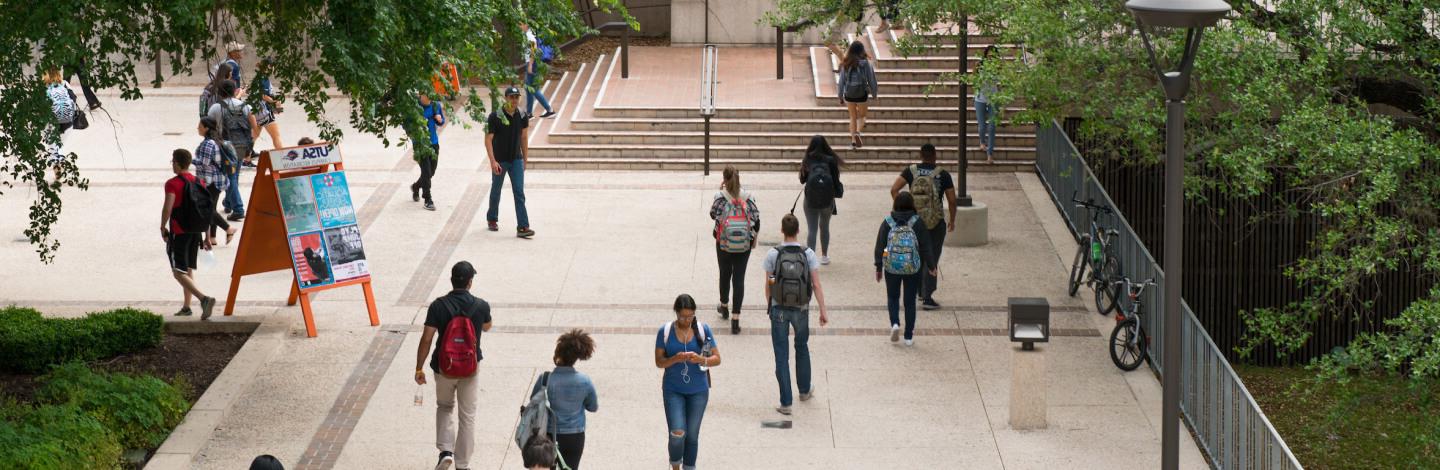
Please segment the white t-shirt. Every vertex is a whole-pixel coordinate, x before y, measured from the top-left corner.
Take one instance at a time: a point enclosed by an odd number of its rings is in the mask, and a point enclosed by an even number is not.
[[[528,63],[532,60],[533,51],[538,48],[537,36],[534,34],[532,30],[527,29],[525,33],[527,43],[523,49],[523,60]]]
[[[249,116],[253,114],[251,106],[236,98],[230,98],[223,101],[225,104],[233,108],[241,108],[244,115]],[[215,120],[218,125],[224,126],[221,119],[223,111],[221,103],[217,102],[211,106],[206,115]],[[250,124],[247,119],[246,124]]]
[[[763,263],[763,267],[767,275],[773,275],[776,269],[776,265],[780,249],[787,246],[805,246],[798,242],[786,242],[779,245],[775,248],[770,249]],[[818,271],[821,265],[817,256],[812,249],[806,248],[805,255],[808,265],[811,271]]]

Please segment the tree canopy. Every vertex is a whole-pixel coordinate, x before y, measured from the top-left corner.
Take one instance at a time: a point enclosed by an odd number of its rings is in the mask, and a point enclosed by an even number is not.
[[[1355,293],[1384,272],[1412,272],[1434,283],[1440,273],[1440,68],[1440,2],[1401,0],[1231,0],[1234,11],[1204,35],[1189,100],[1187,139],[1187,196],[1202,203],[1205,190],[1218,188],[1238,198],[1277,198],[1288,203],[1271,217],[1290,217],[1302,211],[1319,215],[1324,227],[1302,260],[1286,271],[1304,289],[1304,299],[1281,307],[1243,312],[1247,329],[1246,350],[1269,342],[1291,352],[1309,340],[1314,322],[1322,317],[1368,315],[1370,300]],[[906,0],[900,10],[906,24],[953,24],[964,14],[986,34],[1022,47],[1027,60],[994,62],[964,80],[998,79],[1003,85],[999,101],[1024,99],[1026,110],[1012,119],[1046,124],[1060,117],[1081,117],[1079,132],[1103,159],[1127,159],[1138,164],[1154,164],[1163,157],[1164,99],[1137,32],[1136,22],[1122,1],[1034,0]],[[1357,340],[1344,366],[1440,377],[1435,364],[1440,353],[1440,321],[1433,306],[1440,298],[1438,289],[1390,322],[1393,333],[1366,335]],[[781,0],[775,23],[794,23],[798,18],[829,19],[850,0]],[[1177,62],[1182,31],[1161,31],[1156,44],[1163,62]],[[1295,195],[1267,194],[1273,182],[1283,182]],[[1391,341],[1404,343],[1390,348],[1373,347]]]
[[[303,109],[309,120],[320,125],[322,140],[341,140],[341,127],[325,118],[329,88],[349,98],[349,126],[383,138],[387,129],[402,128],[409,140],[425,140],[426,127],[418,106],[410,106],[416,93],[433,92],[431,78],[445,60],[455,65],[461,76],[490,90],[486,98],[469,89],[466,111],[478,121],[498,102],[503,85],[518,82],[522,22],[550,40],[576,37],[588,31],[567,0],[49,0],[41,2],[0,1],[0,106],[5,119],[0,120],[0,172],[6,175],[0,194],[17,184],[35,184],[37,196],[31,207],[27,234],[42,260],[52,260],[61,244],[50,232],[61,213],[64,188],[86,189],[88,182],[78,171],[74,152],[58,165],[49,163],[47,148],[60,141],[40,74],[48,68],[84,67],[95,89],[118,89],[126,101],[143,98],[135,69],[152,60],[157,51],[173,58],[170,74],[181,73],[197,60],[219,62],[214,47],[228,36],[249,39],[248,55],[274,58],[270,76],[277,83],[277,92]],[[621,0],[596,0],[598,7],[624,13]],[[258,89],[257,74],[247,72],[245,88]],[[419,157],[433,151],[424,145],[414,147]],[[632,27],[638,25],[625,13]]]

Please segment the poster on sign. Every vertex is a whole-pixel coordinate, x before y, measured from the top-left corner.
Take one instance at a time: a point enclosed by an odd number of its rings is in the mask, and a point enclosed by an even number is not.
[[[351,199],[345,172],[339,171],[318,174],[310,176],[315,195],[315,199],[321,225],[325,228],[333,228],[357,223],[355,211]]]
[[[284,171],[337,163],[341,161],[340,154],[328,142],[314,145],[290,148],[273,151],[271,155],[272,170]]]
[[[289,234],[319,230],[321,226],[317,213],[315,195],[311,185],[311,179],[307,176],[279,179],[277,183],[278,194],[286,228]]]
[[[358,225],[349,225],[342,227],[327,229],[323,232],[328,252],[332,275],[337,282],[368,276],[369,272]]]
[[[311,232],[289,236],[289,244],[298,284],[301,289],[325,285],[334,281],[328,258],[321,232]]]

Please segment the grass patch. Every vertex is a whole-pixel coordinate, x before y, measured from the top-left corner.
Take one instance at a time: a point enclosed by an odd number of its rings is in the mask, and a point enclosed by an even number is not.
[[[1306,469],[1440,468],[1440,383],[1414,385],[1404,377],[1358,376],[1346,384],[1316,381],[1315,373],[1301,368],[1274,368],[1237,366],[1236,370],[1265,413]]]

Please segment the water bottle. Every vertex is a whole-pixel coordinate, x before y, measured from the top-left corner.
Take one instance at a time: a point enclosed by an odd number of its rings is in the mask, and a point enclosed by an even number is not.
[[[203,250],[199,258],[199,265],[202,270],[208,270],[213,268],[216,266],[217,262],[216,258],[212,250]]]
[[[418,407],[423,406],[424,402],[424,385],[417,385],[417,389],[414,396],[414,406]]]

